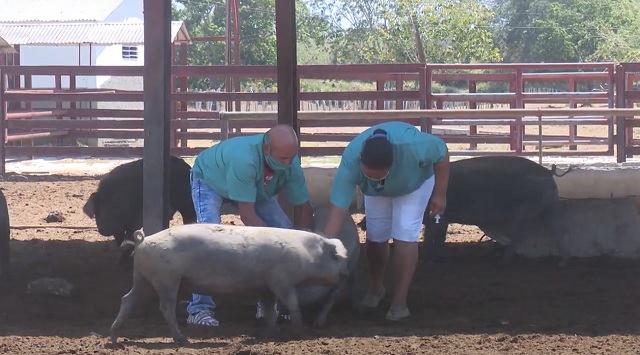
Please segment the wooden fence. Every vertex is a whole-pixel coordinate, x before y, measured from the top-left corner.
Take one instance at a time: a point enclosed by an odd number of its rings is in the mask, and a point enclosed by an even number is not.
[[[610,111],[616,107],[632,107],[639,93],[633,90],[634,67],[609,63],[505,64],[455,65],[433,64],[321,65],[298,66],[300,80],[331,80],[368,82],[375,85],[375,90],[361,91],[303,92],[299,96],[302,154],[308,156],[339,155],[343,147],[357,132],[379,120],[370,115],[413,122],[423,130],[439,135],[452,145],[452,154],[473,155],[504,153],[523,155],[539,154],[527,146],[562,147],[547,154],[562,155],[614,155],[617,148],[619,162],[635,152],[632,128],[636,126],[633,111]],[[142,156],[142,146],[79,146],[92,139],[143,140],[142,66],[0,66],[0,132],[3,141],[0,171],[4,169],[5,157],[62,156]],[[219,120],[230,111],[245,111],[251,107],[248,103],[276,101],[276,92],[226,92],[220,91],[194,92],[178,90],[175,84],[189,78],[231,77],[237,79],[276,78],[276,66],[172,66],[172,155],[193,156],[214,141],[266,129],[275,124],[273,112],[250,112],[246,119]],[[128,83],[138,80],[137,90],[83,87],[77,85],[79,78],[123,78]],[[542,126],[556,127],[550,134],[542,131],[539,117],[525,109],[567,107],[568,112],[547,111],[541,116]],[[305,111],[305,103],[337,102],[333,111]],[[550,93],[530,89],[541,83],[559,83],[565,87]],[[464,92],[437,92],[435,86],[448,87],[461,83],[467,88]],[[52,85],[35,87],[35,78],[49,77]],[[585,134],[578,134],[578,127],[601,127],[601,135],[584,128]],[[579,111],[578,106],[601,106],[597,111]],[[450,108],[461,106],[468,108],[453,115]],[[195,103],[217,110],[194,110]],[[377,113],[356,111],[363,108],[385,111]],[[410,112],[421,112],[419,116],[411,116]],[[491,86],[507,88],[490,90]]]

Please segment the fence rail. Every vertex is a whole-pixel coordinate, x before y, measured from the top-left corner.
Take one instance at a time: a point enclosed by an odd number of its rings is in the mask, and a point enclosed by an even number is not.
[[[299,113],[303,155],[339,155],[344,145],[362,128],[383,120],[403,120],[440,136],[451,145],[453,154],[464,155],[512,154],[525,155],[547,154],[562,155],[614,155],[616,150],[619,162],[640,151],[632,129],[638,126],[636,111],[614,111],[614,107],[633,107],[640,99],[640,91],[633,89],[640,76],[637,67],[610,63],[568,63],[468,65],[428,64],[317,65],[299,66],[299,80],[336,80],[366,82],[372,89],[323,92],[302,91],[299,95]],[[32,157],[36,155],[140,156],[143,148],[132,146],[77,146],[88,139],[143,140],[143,119],[141,79],[137,89],[109,87],[79,87],[80,78],[116,77],[133,78],[142,76],[142,66],[0,66],[0,130],[3,143],[0,170],[4,171],[5,156]],[[177,66],[172,66],[172,154],[194,155],[212,142],[269,128],[274,125],[276,92],[233,92],[231,87],[201,92],[186,91],[186,78],[231,78],[235,80],[277,77],[276,66]],[[563,87],[545,92],[539,87],[551,83],[563,83]],[[49,78],[51,84],[47,87],[35,85],[37,78]],[[457,87],[456,92],[441,91],[444,86]],[[593,133],[589,127],[599,127],[602,134]],[[560,133],[555,126],[566,126],[566,131]],[[581,109],[594,105],[605,106],[597,109]],[[491,146],[491,149],[479,149],[480,145]],[[568,107],[558,111],[553,107]],[[324,143],[331,146],[312,146]]]

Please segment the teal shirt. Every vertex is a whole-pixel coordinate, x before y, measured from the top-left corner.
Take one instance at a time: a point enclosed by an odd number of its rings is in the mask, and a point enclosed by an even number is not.
[[[288,169],[282,172],[275,173],[268,183],[264,184],[264,154],[262,148],[264,134],[255,135],[236,137],[223,141],[204,150],[197,156],[192,169],[194,175],[202,180],[219,195],[225,198],[240,202],[262,202],[276,195],[284,188],[287,194],[287,199],[294,205],[300,205],[310,200],[300,160],[298,156],[294,158]]]
[[[372,196],[396,197],[408,194],[416,190],[429,178],[434,175],[434,164],[444,159],[448,148],[443,140],[433,135],[422,132],[415,127],[407,123],[394,121],[382,123],[369,128],[357,136],[348,144],[343,153],[341,161],[334,179],[330,196],[330,203],[342,208],[348,208],[352,202],[356,186],[360,186],[363,195]],[[385,130],[389,140],[392,144],[394,159],[382,191],[378,192],[373,189],[378,182],[369,179],[362,173],[359,156],[364,142],[378,128]]]

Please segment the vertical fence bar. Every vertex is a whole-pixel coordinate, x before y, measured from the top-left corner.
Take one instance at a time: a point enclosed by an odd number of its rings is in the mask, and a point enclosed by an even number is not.
[[[427,109],[429,100],[428,89],[429,84],[427,82],[427,71],[426,66],[422,66],[419,71],[419,80],[420,102],[419,100],[420,109]],[[427,132],[428,119],[425,117],[420,117],[420,128],[422,132]]]
[[[539,141],[538,151],[539,159],[539,164],[542,165],[543,159],[543,138],[542,131],[543,127],[542,122],[542,114],[538,114],[538,127],[539,131],[538,135]]]
[[[615,118],[616,124],[617,162],[621,163],[626,161],[626,126],[625,117],[617,115]],[[616,67],[616,108],[624,108],[626,104],[625,99],[625,87],[626,89],[625,81],[626,77],[624,68],[621,64]]]
[[[469,81],[468,84],[468,92],[471,94],[475,94],[477,91],[477,85],[476,81]],[[470,125],[469,128],[469,135],[471,136],[473,135],[477,135],[478,131],[477,132],[478,126],[476,125]],[[475,101],[470,101],[468,102],[469,106],[469,109],[477,109],[477,102]],[[476,150],[477,148],[477,143],[473,142],[469,144],[471,150]]]
[[[228,139],[229,137],[229,117],[227,116],[225,111],[221,111],[219,114],[220,126],[220,140],[223,141]]]
[[[578,133],[576,124],[569,124],[569,142],[574,143]],[[569,78],[569,91],[573,93],[578,92],[578,84],[576,78]],[[569,99],[569,108],[573,109],[577,108],[577,102],[573,99]],[[569,144],[569,150],[577,150],[577,144]]]
[[[607,84],[608,102],[608,108],[616,108],[615,84],[616,86],[616,74],[615,65],[612,65],[607,68],[608,74]],[[613,115],[607,116],[608,122],[608,148],[607,153],[613,156],[615,148],[615,131],[614,129],[615,119]]]
[[[513,136],[511,140],[512,144],[512,150],[515,150],[517,154],[521,154],[523,150],[523,146],[524,130],[522,117],[517,117],[515,125],[512,125],[511,131]],[[515,102],[516,108],[524,108],[525,106],[523,98],[524,85],[523,74],[523,69],[519,68],[516,71],[515,90],[516,100]]]
[[[6,147],[8,131],[7,128],[7,116],[8,106],[5,98],[5,94],[7,86],[8,79],[6,74],[0,71],[0,144],[1,142],[0,151],[0,174],[6,174]]]

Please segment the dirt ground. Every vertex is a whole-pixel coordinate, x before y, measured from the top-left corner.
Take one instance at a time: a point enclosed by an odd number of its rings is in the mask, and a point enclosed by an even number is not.
[[[236,296],[219,296],[217,314],[221,323],[220,328],[202,329],[186,327],[184,304],[177,309],[183,332],[193,343],[191,347],[177,348],[171,341],[166,323],[158,311],[156,298],[139,308],[120,332],[121,347],[117,350],[106,347],[106,334],[118,311],[120,299],[130,288],[131,272],[118,265],[114,240],[99,236],[95,229],[63,229],[58,226],[94,227],[94,222],[82,214],[82,206],[97,184],[95,177],[6,175],[0,183],[9,203],[12,232],[13,283],[0,289],[0,354],[183,354],[200,353],[231,354],[419,354],[640,354],[640,315],[638,278],[640,263],[604,259],[574,260],[564,269],[557,269],[554,260],[518,260],[516,264],[506,267],[496,265],[500,253],[491,242],[478,242],[480,235],[475,228],[458,226],[451,227],[445,262],[433,265],[420,261],[410,296],[411,319],[397,324],[389,324],[384,320],[388,299],[378,310],[364,316],[355,316],[344,302],[337,305],[324,329],[308,329],[302,338],[288,341],[268,341],[256,336],[264,326],[254,320],[255,300]],[[28,294],[26,284],[41,277],[59,277],[68,280],[74,287],[70,297]],[[60,212],[66,220],[47,224],[44,219],[51,212]],[[361,294],[366,288],[366,269],[363,256],[360,271],[363,275]],[[225,216],[225,222],[238,221],[234,216]],[[44,227],[19,229],[23,227],[39,225]],[[172,223],[181,223],[178,214]],[[353,215],[357,222],[362,216]]]

